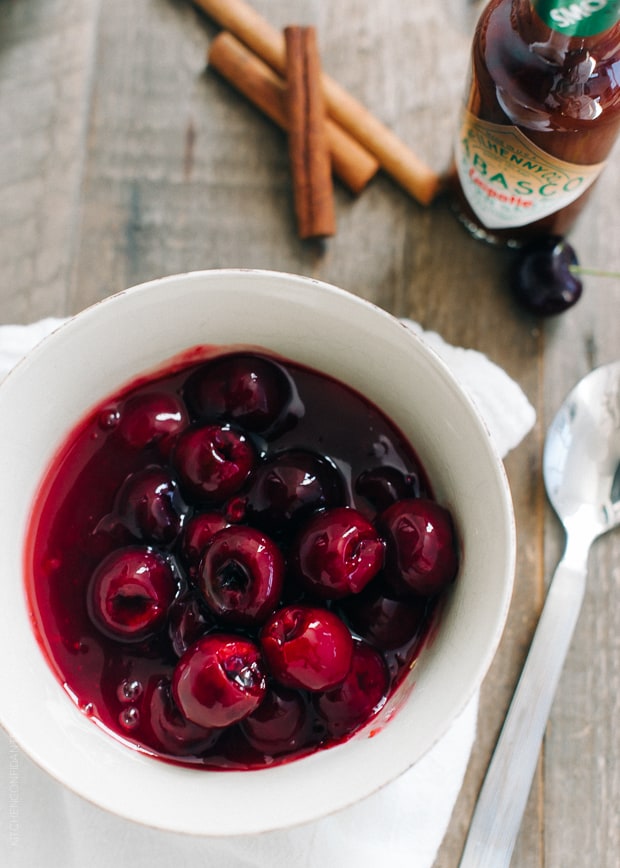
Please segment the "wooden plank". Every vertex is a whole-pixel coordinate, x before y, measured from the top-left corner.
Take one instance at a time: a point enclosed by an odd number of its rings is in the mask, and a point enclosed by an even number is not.
[[[94,50],[98,3],[94,0],[84,0],[79,4],[69,4],[56,0],[40,3],[35,0],[0,4],[0,138],[2,153],[0,164],[0,252],[1,274],[0,297],[3,321],[25,321],[49,314],[64,312],[68,275],[71,268],[78,218],[79,187],[84,156],[84,110],[88,99]]]

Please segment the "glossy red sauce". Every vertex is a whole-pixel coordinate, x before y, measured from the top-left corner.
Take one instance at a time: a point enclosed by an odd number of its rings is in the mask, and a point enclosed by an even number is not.
[[[135,381],[99,405],[75,426],[52,462],[36,497],[26,545],[26,584],[36,636],[56,676],[76,705],[117,739],[167,761],[211,769],[252,769],[282,762],[335,743],[362,725],[335,736],[326,724],[316,696],[304,690],[277,689],[260,713],[276,717],[271,747],[258,749],[247,736],[247,726],[241,722],[217,732],[206,732],[183,719],[171,698],[170,685],[183,641],[178,625],[184,619],[191,636],[214,630],[212,614],[192,588],[193,567],[185,561],[180,535],[162,545],[146,541],[172,564],[178,583],[176,611],[156,634],[137,643],[122,642],[102,634],[89,615],[86,592],[94,570],[106,555],[120,546],[141,542],[130,528],[113,520],[118,491],[129,475],[153,464],[169,470],[176,437],[164,438],[138,449],[119,434],[128,402],[142,396],[167,395],[182,399],[188,379],[216,349],[202,349],[189,352],[180,368],[178,359],[155,375]],[[384,505],[376,502],[377,485],[360,485],[360,476],[390,468],[389,473],[402,479],[407,497],[431,497],[431,486],[412,446],[376,406],[342,383],[294,363],[282,363],[296,390],[294,421],[270,434],[249,434],[261,461],[286,449],[307,449],[328,457],[343,478],[343,505],[356,508],[373,522]],[[389,685],[380,702],[369,711],[372,717],[412,664],[428,630],[436,599],[415,600],[422,612],[411,635],[404,634],[400,646],[380,650],[389,671]],[[211,510],[243,523],[245,498],[252,485],[252,475],[239,493]],[[284,601],[316,602],[293,582],[285,585]],[[349,600],[321,602],[350,625]],[[187,499],[182,526],[207,507]],[[232,627],[233,633],[256,640],[260,627]],[[292,541],[284,531],[279,541],[285,556]],[[191,591],[193,612],[182,609]],[[369,589],[381,593],[381,575]]]

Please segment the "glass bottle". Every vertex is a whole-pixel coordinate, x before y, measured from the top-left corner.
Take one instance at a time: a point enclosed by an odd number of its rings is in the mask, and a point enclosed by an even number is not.
[[[620,130],[620,0],[492,0],[483,11],[474,35],[469,87],[455,145],[455,205],[461,219],[476,237],[516,247],[536,234],[566,235],[583,207]]]

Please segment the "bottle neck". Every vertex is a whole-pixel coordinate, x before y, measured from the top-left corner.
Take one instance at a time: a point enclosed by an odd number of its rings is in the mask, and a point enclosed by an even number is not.
[[[532,9],[545,25],[553,31],[566,37],[586,38],[599,35],[613,27],[620,21],[620,0],[530,0]]]
[[[564,71],[576,65],[581,65],[580,75],[585,74],[587,63],[609,61],[620,56],[620,0],[507,0],[511,5],[511,18],[514,29],[532,52],[554,67],[561,67]],[[569,24],[565,14],[570,13],[571,20]]]

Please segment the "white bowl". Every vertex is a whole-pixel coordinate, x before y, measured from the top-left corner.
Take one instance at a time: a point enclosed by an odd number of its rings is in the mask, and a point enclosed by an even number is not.
[[[503,466],[473,405],[436,354],[392,316],[347,292],[308,278],[266,271],[218,270],[169,277],[128,289],[80,313],[42,342],[7,378],[0,388],[0,476],[2,480],[0,562],[2,601],[0,608],[0,658],[5,662],[0,703],[0,722],[31,758],[64,785],[103,808],[137,822],[172,831],[215,836],[253,833],[290,826],[319,818],[369,795],[416,763],[447,730],[479,686],[492,660],[504,625],[512,589],[515,543],[511,501]],[[437,632],[407,680],[375,721],[343,744],[266,770],[213,772],[193,770],[157,761],[116,741],[79,711],[52,673],[32,632],[24,587],[24,538],[33,497],[57,448],[81,416],[119,388],[192,345],[256,344],[341,379],[379,405],[410,439],[430,477],[437,498],[451,509],[464,547],[460,575],[450,595]]]

